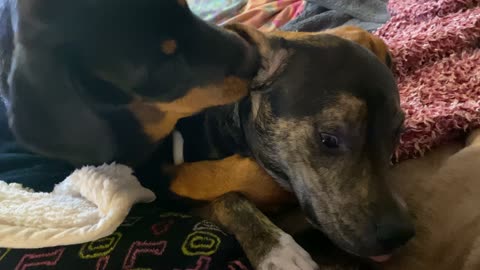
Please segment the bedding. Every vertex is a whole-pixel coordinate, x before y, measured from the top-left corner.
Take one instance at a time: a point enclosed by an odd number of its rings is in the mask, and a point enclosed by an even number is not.
[[[222,231],[215,225],[195,217],[168,211],[149,204],[142,204],[133,208],[131,213],[113,234],[87,243],[75,245],[50,247],[37,249],[20,249],[0,248],[0,269],[14,269],[18,270],[37,269],[107,270],[132,269],[203,270],[211,269],[244,270],[251,269],[234,237]]]
[[[35,221],[29,226],[38,229],[33,235],[27,230],[16,230],[20,233],[14,238],[8,238],[9,232],[14,233],[12,229],[19,225],[18,216],[12,217],[11,223],[0,224],[0,265],[0,269],[59,269],[86,270],[151,269],[202,270],[213,269],[246,270],[251,268],[240,247],[233,236],[224,232],[215,225],[199,218],[181,213],[182,206],[172,207],[162,202],[160,193],[165,187],[157,184],[162,182],[155,161],[139,169],[136,175],[147,188],[156,191],[158,199],[151,203],[136,203],[121,224],[113,226],[114,232],[104,237],[85,243],[69,245],[60,245],[73,239],[43,239],[47,234],[61,236],[52,232],[56,229],[39,223],[35,215],[29,216]],[[0,102],[0,180],[4,181],[0,186],[0,206],[5,203],[15,207],[14,201],[20,202],[21,197],[8,198],[9,194],[2,194],[7,183],[20,183],[30,191],[51,192],[57,184],[72,174],[74,168],[64,162],[41,157],[22,148],[16,143],[8,129],[3,103]],[[42,248],[12,248],[12,246],[25,247],[26,243],[8,243],[14,240],[20,241],[22,237],[30,239],[32,246],[50,246]],[[88,215],[98,210],[84,202],[85,212],[80,211],[80,218],[88,221]],[[44,213],[46,219],[62,217],[53,211]],[[105,209],[118,207],[118,204],[110,205],[103,201]],[[0,216],[6,218],[8,209],[2,208]],[[69,229],[82,233],[82,227],[78,226]],[[106,211],[103,216],[104,220],[111,218]],[[29,209],[18,209],[28,215]],[[152,199],[144,189],[141,193]],[[32,195],[38,199],[42,194]],[[103,225],[101,221],[94,224]],[[13,188],[20,188],[14,184]],[[115,193],[111,198],[115,200]],[[68,235],[68,228],[64,228]],[[22,204],[16,204],[20,208]]]
[[[263,31],[283,30],[288,31],[318,31],[347,24],[361,27],[369,31],[375,30],[383,24],[390,18],[386,8],[386,0],[364,0],[360,1],[338,0],[212,0],[187,0],[192,11],[204,20],[220,25],[224,25],[230,23],[244,23],[255,27]]]
[[[406,113],[405,131],[401,138],[401,142],[396,154],[396,161],[420,157],[431,148],[450,141],[464,135],[468,131],[480,126],[480,0],[397,0],[389,2],[388,8],[392,16],[391,20],[375,32],[386,41],[392,52],[395,72],[398,79],[402,107]]]
[[[390,17],[386,7],[386,0],[364,0],[360,1],[338,0],[307,0],[304,10],[295,18],[283,26],[280,30],[289,31],[305,31],[310,32],[319,31],[343,25],[354,25],[362,28],[368,31],[374,31],[386,22]]]
[[[36,192],[17,183],[7,183],[0,180],[0,247],[19,248],[36,248],[83,243],[91,241],[112,234],[123,221],[134,204],[142,202],[147,203],[155,200],[155,194],[142,186],[129,167],[119,164],[110,164],[97,167],[87,166],[76,170],[60,183],[56,185],[52,192]]]
[[[219,25],[223,25],[231,23],[244,23],[255,27],[263,31],[270,31],[278,29],[285,24],[297,16],[303,11],[305,4],[305,0],[212,0],[189,0],[188,2],[190,7],[194,13],[203,19]]]

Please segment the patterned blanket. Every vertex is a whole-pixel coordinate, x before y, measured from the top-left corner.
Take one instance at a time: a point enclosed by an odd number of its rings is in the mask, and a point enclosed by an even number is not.
[[[243,270],[252,269],[242,252],[240,247],[232,235],[227,234],[214,224],[188,215],[172,212],[167,212],[150,204],[143,204],[135,207],[120,227],[112,234],[94,241],[83,244],[35,249],[18,249],[0,248],[0,269],[9,270],[50,269],[91,270],[129,270],[133,269],[186,270],[206,270],[210,269]]]
[[[271,31],[279,28],[299,15],[304,10],[305,0],[188,0],[189,5],[193,12],[204,20],[220,25],[224,25],[230,23],[242,23],[251,25],[263,31]]]
[[[390,2],[388,7],[392,16],[391,20],[375,32],[384,39],[392,50],[395,66],[395,72],[398,77],[402,106],[406,113],[406,130],[401,139],[401,144],[396,154],[397,160],[422,156],[430,148],[456,138],[466,131],[480,126],[480,0],[396,0]]]

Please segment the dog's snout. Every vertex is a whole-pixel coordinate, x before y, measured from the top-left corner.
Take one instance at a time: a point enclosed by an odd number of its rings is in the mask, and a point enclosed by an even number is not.
[[[397,216],[391,215],[387,215],[382,217],[376,225],[376,234],[378,241],[382,245],[385,250],[393,250],[406,244],[415,234],[415,230],[412,222],[408,218]]]

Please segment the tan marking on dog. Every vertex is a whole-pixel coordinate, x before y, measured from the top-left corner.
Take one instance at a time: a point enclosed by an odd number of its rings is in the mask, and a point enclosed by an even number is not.
[[[152,103],[148,103],[137,100],[130,104],[129,105],[129,109],[135,116],[140,123],[142,127],[145,134],[153,141],[157,141],[166,137],[174,128],[177,122],[181,118],[189,115],[184,115],[163,111],[159,109]]]
[[[333,39],[314,39],[311,37],[316,37],[325,33],[321,32],[290,32],[276,31],[270,33],[271,36],[285,38],[283,39],[289,40],[296,41],[300,42],[304,44],[308,44],[313,45],[319,47],[333,47],[338,45],[340,41]]]
[[[264,209],[268,209],[272,207],[279,206],[287,202],[293,202],[293,195],[279,186],[254,160],[237,155],[233,155],[222,160],[214,161],[203,161],[191,163],[185,163],[177,167],[175,177],[171,183],[170,190],[180,196],[198,200],[212,201],[229,192],[238,192],[245,196],[256,205]]]
[[[354,42],[359,44],[368,49],[376,55],[379,60],[385,64],[387,64],[387,60],[390,56],[389,50],[387,45],[381,38],[370,33],[361,28],[354,26],[343,26],[324,31],[324,33],[336,35],[337,36]]]
[[[371,51],[385,64],[387,64],[387,57],[389,57],[389,52],[388,47],[384,41],[380,38],[368,32],[361,28],[354,26],[343,26],[324,31],[324,33],[332,34],[345,39],[350,40],[359,44],[363,46]]]
[[[199,87],[191,89],[186,95],[172,102],[166,103],[155,103],[156,107],[163,111],[179,113],[180,114],[194,114],[206,108],[233,103],[248,95],[248,81],[235,77],[227,77],[222,83],[209,85],[204,87]]]
[[[166,137],[173,129],[179,119],[190,116],[203,110],[210,107],[234,103],[248,94],[247,81],[236,77],[228,77],[221,83],[214,84],[203,87],[193,88],[184,96],[171,102],[148,102],[138,99],[129,105],[129,108],[136,117],[142,126],[146,135],[153,141],[157,141]]]
[[[357,43],[373,52],[383,63],[387,64],[387,59],[390,53],[389,52],[388,47],[384,41],[380,38],[359,27],[353,26],[342,26],[319,32],[289,32],[275,31],[270,34],[274,36],[282,37],[288,40],[296,40],[320,46],[334,46],[339,43],[334,42],[328,43],[325,41],[313,41],[310,37],[325,34],[334,35]]]
[[[345,123],[352,122],[366,118],[367,111],[367,107],[365,103],[361,100],[351,95],[346,94],[342,94],[338,96],[336,101],[333,106],[326,108],[322,111],[321,118],[325,118],[330,122],[341,122]]]
[[[175,40],[166,40],[161,44],[162,52],[168,55],[175,53],[177,46],[177,44]]]

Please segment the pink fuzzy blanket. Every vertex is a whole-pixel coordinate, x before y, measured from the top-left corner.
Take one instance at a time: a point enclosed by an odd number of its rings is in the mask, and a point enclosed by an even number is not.
[[[401,144],[396,153],[397,161],[420,156],[433,147],[461,136],[464,132],[474,128],[480,127],[480,0],[391,0],[388,7],[392,15],[392,19],[379,29],[376,34],[383,38],[391,48],[401,96],[402,107],[406,113],[406,130],[401,139]]]

